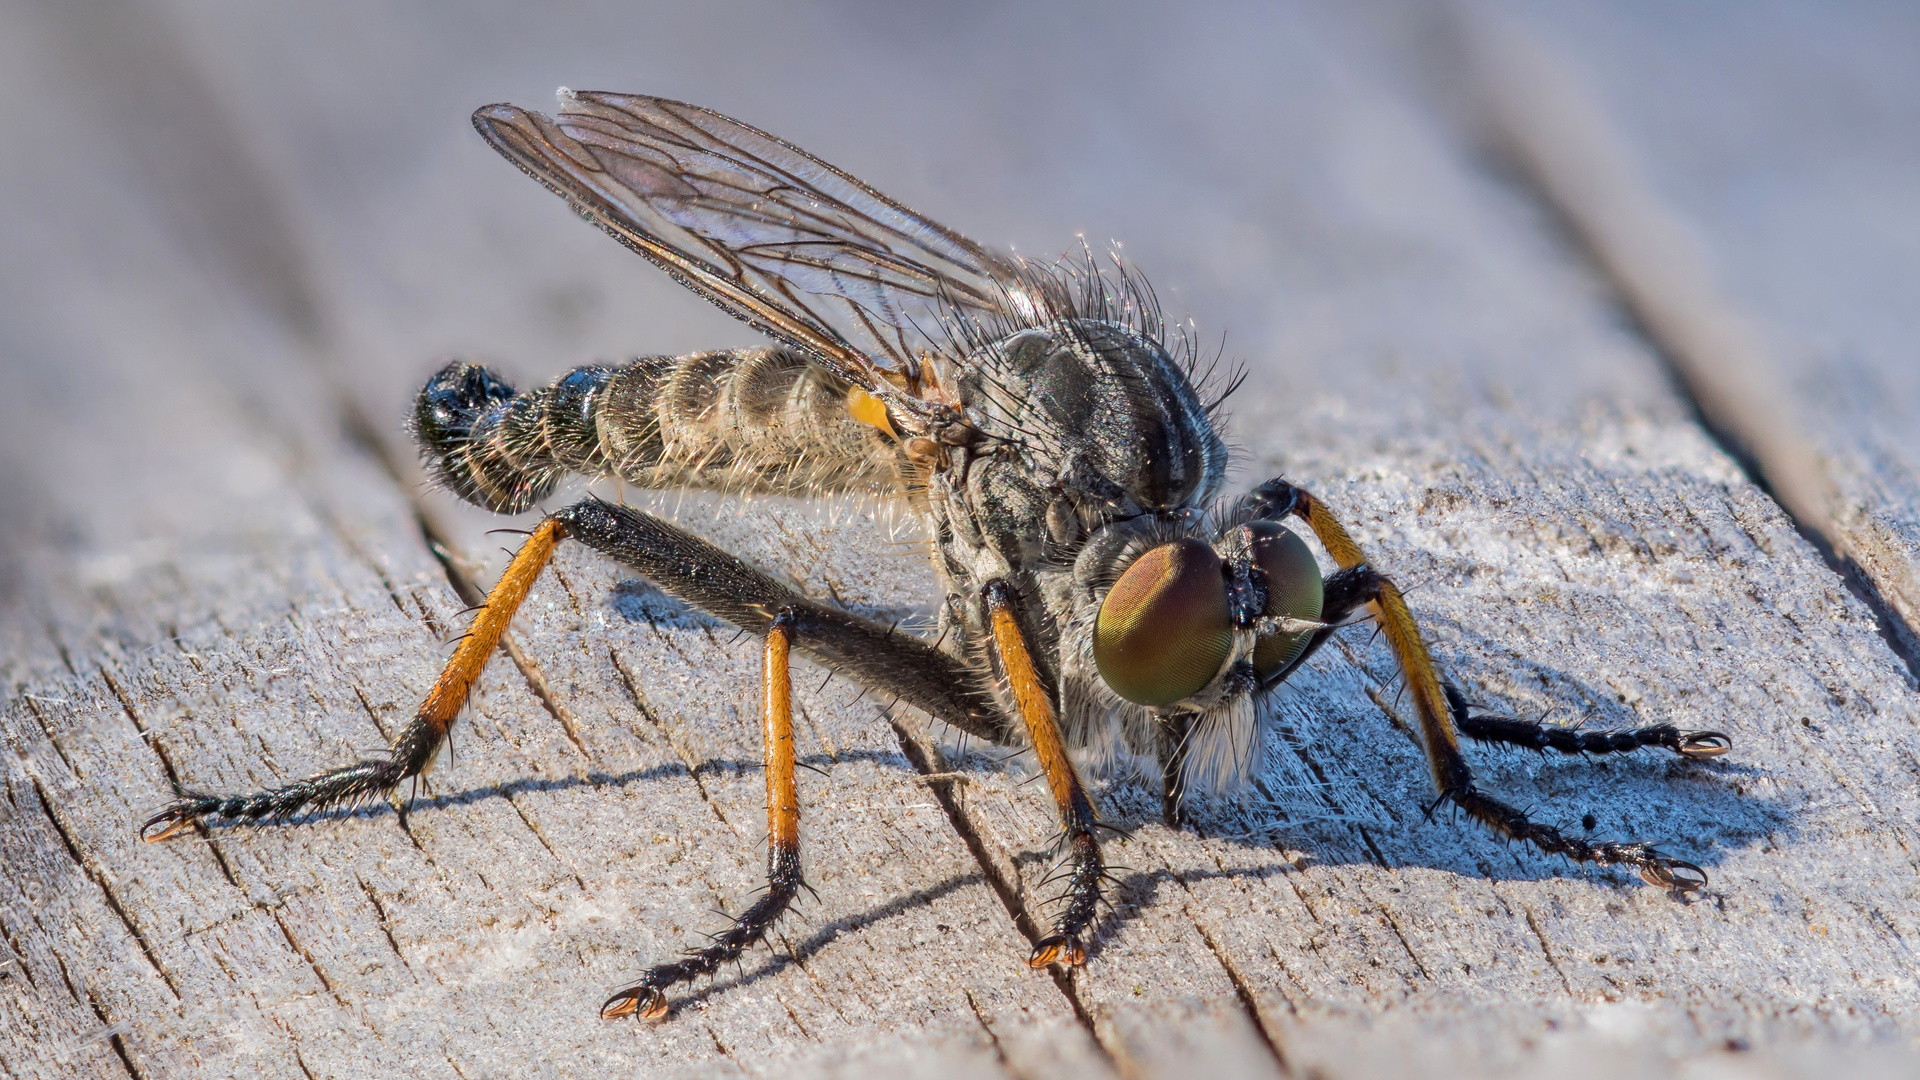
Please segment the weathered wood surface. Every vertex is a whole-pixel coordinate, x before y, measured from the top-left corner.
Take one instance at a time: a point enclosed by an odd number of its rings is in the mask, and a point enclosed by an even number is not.
[[[6,593],[6,800],[0,803],[0,1069],[10,1076],[578,1076],[610,1072],[1234,1075],[1617,1070],[1898,1068],[1914,1031],[1919,740],[1912,680],[1865,605],[1699,425],[1664,365],[1532,190],[1491,167],[1431,86],[1449,51],[1410,47],[1452,16],[1424,8],[1003,12],[931,22],[878,10],[415,14],[181,3],[144,8],[61,4],[6,12],[0,71],[9,93],[0,242]],[[495,548],[487,521],[388,473],[355,419],[405,468],[397,418],[437,353],[480,348],[534,379],[585,359],[749,340],[495,160],[464,125],[471,106],[500,98],[539,104],[559,82],[663,92],[719,107],[794,139],[981,240],[1052,252],[1076,231],[1121,237],[1168,301],[1252,369],[1233,416],[1246,482],[1283,470],[1325,494],[1413,594],[1443,662],[1484,702],[1726,729],[1737,746],[1721,764],[1566,761],[1477,753],[1486,784],[1565,822],[1592,811],[1603,833],[1658,837],[1714,875],[1705,896],[1670,898],[1623,874],[1556,865],[1419,811],[1430,798],[1415,747],[1394,728],[1391,663],[1359,633],[1316,665],[1282,705],[1344,816],[1220,810],[1201,839],[1154,825],[1146,791],[1120,780],[1103,791],[1109,816],[1136,829],[1093,962],[1065,987],[1027,971],[1014,909],[1034,910],[1051,830],[1043,793],[977,754],[957,824],[915,778],[902,733],[844,682],[804,683],[809,902],[779,940],[652,1028],[595,1018],[603,992],[741,906],[760,873],[752,645],[686,622],[649,625],[622,573],[571,552],[515,626],[526,670],[498,661],[432,790],[405,822],[384,809],[310,825],[143,846],[133,830],[177,776],[198,787],[250,787],[318,769],[385,740],[432,678],[461,605],[415,523],[423,510],[471,557]],[[686,501],[681,520],[816,588],[887,611],[924,606],[928,577],[911,548],[847,509]]]
[[[1736,444],[1788,509],[1826,544],[1866,597],[1885,611],[1883,630],[1917,672],[1920,668],[1920,366],[1913,343],[1920,334],[1920,227],[1913,196],[1920,183],[1920,19],[1905,5],[1867,5],[1837,13],[1812,5],[1696,6],[1676,11],[1652,4],[1514,4],[1474,9],[1472,53],[1498,134],[1613,277],[1629,307],[1668,354],[1709,420]]]

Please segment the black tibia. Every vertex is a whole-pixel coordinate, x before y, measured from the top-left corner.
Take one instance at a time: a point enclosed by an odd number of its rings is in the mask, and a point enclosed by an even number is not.
[[[864,490],[889,477],[893,446],[874,427],[857,421],[847,408],[847,389],[797,352],[776,347],[637,359],[625,364],[580,367],[546,387],[520,393],[482,366],[452,361],[429,381],[415,400],[414,435],[438,480],[462,498],[497,512],[520,513],[547,496],[567,474],[617,476],[642,487],[697,487],[795,494]]]
[[[1195,718],[1189,714],[1172,714],[1158,717],[1159,725],[1157,755],[1161,772],[1163,820],[1168,827],[1177,828],[1185,824],[1182,779],[1190,747]]]
[[[1663,855],[1647,843],[1598,841],[1563,834],[1559,829],[1532,821],[1523,812],[1474,789],[1471,784],[1448,792],[1445,796],[1469,816],[1509,839],[1523,841],[1546,853],[1562,855],[1579,862],[1634,867],[1648,884],[1670,889],[1693,890],[1704,888],[1708,882],[1706,873],[1696,865]]]
[[[601,1015],[610,1019],[635,1014],[646,1020],[664,1016],[668,1008],[664,991],[675,984],[711,974],[761,940],[790,904],[804,884],[799,866],[799,808],[792,727],[789,655],[799,622],[792,611],[784,610],[772,617],[766,636],[763,670],[763,726],[768,797],[768,883],[765,893],[734,924],[703,948],[692,951],[682,960],[654,966],[640,982],[613,995],[602,1006]]]
[[[1000,744],[1011,741],[1010,723],[983,688],[983,677],[954,657],[884,625],[811,600],[722,549],[649,513],[596,500],[586,500],[556,514],[573,538],[634,569],[672,595],[716,617],[759,635],[767,632],[776,611],[792,611],[798,633],[794,647],[808,657],[976,737]]]
[[[1703,759],[1719,756],[1730,748],[1730,737],[1718,731],[1684,731],[1669,724],[1620,729],[1588,731],[1560,725],[1503,716],[1472,713],[1460,689],[1448,683],[1444,687],[1452,708],[1455,725],[1461,734],[1476,741],[1506,744],[1543,752],[1550,749],[1566,754],[1593,754],[1626,753],[1649,747],[1662,747],[1688,758]]]
[[[249,823],[286,820],[343,806],[353,806],[382,795],[408,779],[420,776],[437,753],[445,737],[416,720],[402,732],[387,756],[363,760],[262,792],[239,795],[218,795],[181,790],[175,802],[143,823],[141,833],[148,840],[165,840],[191,828],[195,821],[209,817]]]

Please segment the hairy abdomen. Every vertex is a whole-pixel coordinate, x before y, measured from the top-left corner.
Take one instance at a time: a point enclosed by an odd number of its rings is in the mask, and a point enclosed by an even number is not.
[[[497,512],[518,514],[549,494],[565,475],[616,476],[642,488],[688,487],[777,494],[879,492],[892,489],[895,451],[880,431],[854,420],[847,410],[847,388],[789,349],[764,348],[638,359],[622,365],[581,367],[542,389],[519,393],[482,366],[454,360],[433,377],[418,395],[412,431],[438,480],[464,499]]]

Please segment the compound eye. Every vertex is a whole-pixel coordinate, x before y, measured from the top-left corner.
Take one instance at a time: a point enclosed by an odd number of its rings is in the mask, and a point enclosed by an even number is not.
[[[1322,613],[1323,583],[1317,562],[1305,543],[1295,532],[1276,522],[1256,520],[1245,526],[1252,535],[1251,552],[1253,562],[1266,572],[1268,593],[1265,615],[1317,621]],[[1255,670],[1264,677],[1273,674],[1299,655],[1312,635],[1312,630],[1294,633],[1267,635],[1258,639],[1251,659]]]
[[[1097,617],[1094,630],[1094,656],[1099,674],[1119,696],[1137,704],[1156,708],[1194,695],[1213,680],[1231,652],[1234,634],[1220,557],[1206,544],[1189,537],[1152,548],[1132,563],[1109,590]]]

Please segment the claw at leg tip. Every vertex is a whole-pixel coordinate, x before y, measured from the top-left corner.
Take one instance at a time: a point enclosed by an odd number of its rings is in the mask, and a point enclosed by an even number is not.
[[[1707,874],[1697,866],[1675,860],[1668,863],[1644,866],[1640,870],[1640,875],[1645,882],[1656,887],[1686,892],[1704,889],[1708,883]]]
[[[1030,968],[1042,969],[1056,963],[1071,967],[1083,966],[1086,959],[1085,946],[1075,938],[1069,936],[1044,939],[1035,946],[1029,958]]]
[[[1731,748],[1731,738],[1723,733],[1715,731],[1689,732],[1682,740],[1679,751],[1682,755],[1695,760],[1711,759],[1727,753]]]
[[[168,820],[164,818],[157,818],[147,822],[140,835],[145,842],[154,843],[165,841],[192,829],[194,824],[191,818]],[[155,825],[164,823],[164,827],[157,832],[151,831]]]
[[[636,1014],[642,1020],[652,1021],[664,1017],[668,1011],[667,1000],[663,992],[655,988],[637,988],[616,995],[604,1003],[599,1015],[606,1019],[617,1019]]]

